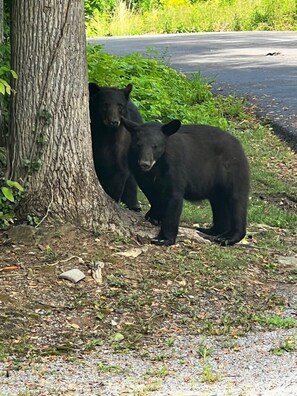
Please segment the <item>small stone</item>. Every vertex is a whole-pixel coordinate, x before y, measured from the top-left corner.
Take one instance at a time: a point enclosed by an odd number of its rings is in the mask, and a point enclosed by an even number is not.
[[[74,283],[76,283],[85,278],[85,274],[81,271],[78,269],[74,269],[64,272],[58,276],[61,279],[65,279],[70,281]]]
[[[277,258],[278,262],[283,268],[284,270],[293,272],[297,272],[297,257],[295,256],[278,256]]]

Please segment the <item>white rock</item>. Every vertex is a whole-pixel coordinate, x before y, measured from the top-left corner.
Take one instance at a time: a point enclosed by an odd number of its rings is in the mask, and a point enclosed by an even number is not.
[[[65,272],[64,272],[58,276],[61,279],[65,279],[70,281],[74,283],[76,283],[85,278],[85,274],[81,271],[78,269],[72,269]]]

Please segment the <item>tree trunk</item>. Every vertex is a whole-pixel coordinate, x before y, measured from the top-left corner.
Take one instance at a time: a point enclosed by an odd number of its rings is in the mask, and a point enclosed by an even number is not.
[[[95,174],[93,162],[89,119],[87,79],[86,48],[83,0],[14,0],[12,4],[11,44],[12,54],[12,68],[18,75],[18,79],[12,82],[16,93],[12,98],[11,130],[9,136],[9,162],[8,177],[13,180],[19,180],[28,190],[22,201],[21,212],[41,217],[48,214],[58,220],[69,221],[88,229],[109,228],[115,223],[119,227],[121,223],[117,207],[102,190]]]

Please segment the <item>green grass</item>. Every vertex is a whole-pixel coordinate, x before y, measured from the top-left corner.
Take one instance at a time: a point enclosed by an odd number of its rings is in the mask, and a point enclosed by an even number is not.
[[[272,328],[289,328],[296,327],[297,323],[295,319],[288,317],[289,318],[284,318],[276,315],[273,315],[269,316],[256,316],[255,318],[256,322],[270,326]]]
[[[196,348],[196,350],[198,357],[204,360],[204,361],[208,359],[211,355],[212,357],[213,352],[212,348],[208,345],[207,344],[206,339],[205,341],[205,337],[198,345]]]
[[[123,371],[123,369],[121,367],[113,365],[108,364],[104,362],[100,361],[97,365],[97,368],[98,372],[103,373],[119,373]]]
[[[120,0],[112,13],[103,13],[95,12],[92,19],[86,23],[88,37],[109,35],[113,36],[142,34],[149,33],[173,33],[196,32],[229,31],[274,30],[296,30],[297,24],[297,13],[295,0],[210,0],[206,1],[198,0],[194,1],[186,0],[161,0],[157,6],[155,1],[149,10],[133,9],[128,9],[124,1]]]
[[[297,338],[295,337],[287,337],[283,340],[285,341],[280,341],[277,346],[274,347],[269,351],[273,354],[277,356],[282,356],[284,353],[289,352],[296,352],[297,350]]]
[[[202,382],[210,383],[214,383],[219,381],[220,379],[220,374],[215,371],[210,363],[208,363],[203,367],[202,372]]]

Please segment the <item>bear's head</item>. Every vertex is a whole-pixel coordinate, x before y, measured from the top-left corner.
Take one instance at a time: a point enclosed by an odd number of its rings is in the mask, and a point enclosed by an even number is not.
[[[132,85],[128,84],[125,88],[121,89],[110,87],[100,87],[94,83],[89,83],[89,90],[90,106],[91,112],[94,116],[99,118],[102,123],[106,126],[110,128],[118,128],[120,125],[121,117],[127,115],[127,107],[129,100],[130,94],[132,90]]]
[[[122,117],[123,126],[130,132],[132,137],[131,148],[132,155],[136,157],[141,170],[146,172],[151,170],[154,165],[163,155],[166,149],[166,144],[168,137],[172,135],[179,130],[181,123],[179,120],[174,120],[166,124],[162,124],[158,122],[150,122],[142,124],[138,124]]]

